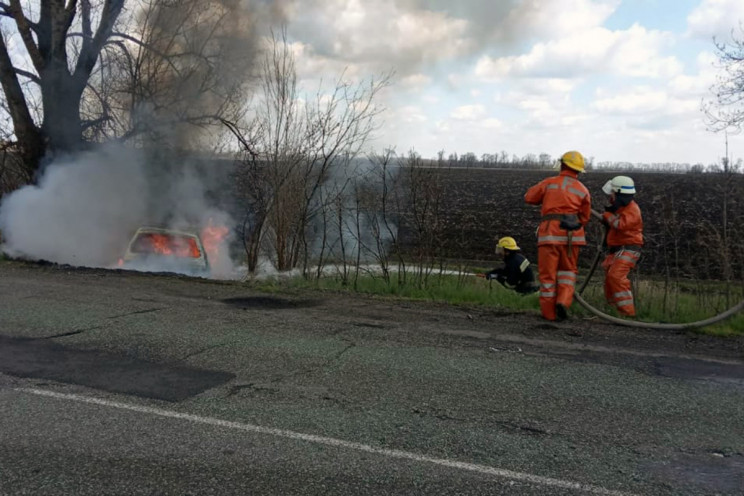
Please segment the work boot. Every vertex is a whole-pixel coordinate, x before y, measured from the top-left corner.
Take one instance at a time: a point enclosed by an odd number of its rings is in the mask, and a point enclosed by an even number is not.
[[[557,303],[555,309],[556,307],[556,313],[557,319],[555,320],[561,321],[566,320],[568,316],[566,307],[563,304]]]

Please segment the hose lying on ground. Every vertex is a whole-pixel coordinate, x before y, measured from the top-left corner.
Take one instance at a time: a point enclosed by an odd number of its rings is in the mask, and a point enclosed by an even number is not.
[[[677,324],[673,323],[650,323],[639,321],[625,319],[612,316],[599,310],[588,303],[581,295],[591,279],[595,271],[602,253],[599,247],[587,277],[575,294],[575,299],[587,310],[601,319],[617,324],[630,327],[665,330],[683,330],[708,326],[726,319],[736,314],[744,309],[744,299],[736,305],[721,313],[710,318],[693,322]],[[592,215],[601,221],[602,215],[598,212],[592,209]],[[605,225],[605,236],[607,228]]]
[[[641,328],[665,330],[683,330],[708,326],[730,317],[744,309],[744,299],[733,307],[715,316],[703,320],[687,323],[678,324],[670,323],[665,324],[661,323],[651,323],[629,320],[612,316],[602,312],[589,304],[577,292],[575,298],[582,306],[595,315],[607,321],[625,326]]]

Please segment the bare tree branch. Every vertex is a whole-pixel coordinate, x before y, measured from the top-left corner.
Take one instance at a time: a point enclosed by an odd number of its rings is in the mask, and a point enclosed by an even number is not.
[[[744,28],[742,28],[741,37],[732,34],[730,42],[721,42],[714,40],[721,70],[715,83],[711,88],[712,100],[703,100],[702,109],[706,115],[710,127],[715,131],[730,130],[741,130],[744,125]]]
[[[35,74],[16,67],[15,66],[14,71],[14,72],[19,75],[25,77],[35,83],[40,84],[41,82],[40,78]]]
[[[39,74],[45,68],[45,62],[32,34],[32,28],[37,26],[25,17],[19,0],[10,0],[10,4],[8,8],[14,19],[22,39],[33,64]]]
[[[83,47],[74,72],[74,76],[78,78],[89,75],[92,70],[104,44],[111,34],[124,4],[124,0],[106,0],[101,15],[100,23],[92,41],[85,43],[90,38],[84,38]],[[88,4],[87,0],[83,3]],[[89,31],[91,26],[88,26]]]

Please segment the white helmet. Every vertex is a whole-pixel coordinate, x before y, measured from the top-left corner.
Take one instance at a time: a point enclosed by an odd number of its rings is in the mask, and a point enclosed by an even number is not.
[[[617,176],[606,182],[602,188],[602,191],[607,195],[614,193],[631,194],[635,194],[636,190],[634,185],[634,181],[629,177],[625,176]]]

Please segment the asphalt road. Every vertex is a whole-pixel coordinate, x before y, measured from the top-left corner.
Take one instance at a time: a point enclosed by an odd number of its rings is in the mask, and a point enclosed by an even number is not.
[[[505,494],[528,495],[565,494],[744,494],[744,340],[620,328],[581,318],[553,325],[533,315],[346,296],[332,293],[261,294],[245,285],[168,276],[0,262],[0,494],[146,494],[150,495],[217,494]]]

